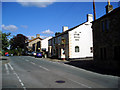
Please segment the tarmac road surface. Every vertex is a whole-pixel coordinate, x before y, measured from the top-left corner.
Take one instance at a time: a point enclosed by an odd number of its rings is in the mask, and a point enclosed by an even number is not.
[[[27,90],[27,88],[77,88],[110,88],[110,89],[114,88],[118,88],[119,81],[119,77],[116,76],[104,75],[96,73],[79,68],[64,64],[64,63],[55,62],[44,60],[44,58],[37,58],[29,56],[12,56],[14,57],[9,57],[9,62],[4,64],[2,64],[2,88],[22,88],[23,90]]]

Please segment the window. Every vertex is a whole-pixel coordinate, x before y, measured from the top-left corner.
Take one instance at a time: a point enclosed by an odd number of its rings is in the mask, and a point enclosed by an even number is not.
[[[100,48],[100,56],[101,60],[105,60],[106,58],[106,48],[104,47],[105,48]]]
[[[37,42],[37,51],[40,51],[40,42],[41,41]]]
[[[103,20],[102,22],[102,30],[104,33],[105,29],[105,27],[104,29],[105,25]]]
[[[110,30],[109,29],[109,21],[110,20],[106,19],[105,20],[101,22],[102,32]]]
[[[35,44],[32,45],[32,50],[35,51]]]
[[[115,60],[119,60],[120,58],[120,46],[115,46],[114,49],[114,58]]]
[[[79,46],[76,46],[75,48],[75,52],[79,52]]]
[[[106,18],[105,23],[105,30],[109,30],[109,22]]]
[[[61,48],[59,48],[59,56],[61,56]]]
[[[90,47],[90,53],[93,53],[93,47]]]
[[[55,41],[56,41],[54,37],[53,41],[54,39],[53,43],[54,42],[55,45]]]
[[[56,54],[55,48],[53,51],[54,54]]]

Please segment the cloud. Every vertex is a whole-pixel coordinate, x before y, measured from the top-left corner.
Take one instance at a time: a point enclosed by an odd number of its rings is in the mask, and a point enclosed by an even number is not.
[[[11,25],[5,26],[3,23],[2,28],[4,30],[12,31],[12,32],[17,30],[19,28],[14,25]]]
[[[21,27],[27,29],[29,27],[26,25],[21,25]]]
[[[37,38],[35,37],[37,36],[27,36],[29,40],[30,38],[31,40],[31,37]]]
[[[40,38],[44,39],[48,37],[49,36],[40,36]]]
[[[47,6],[52,4],[56,1],[54,0],[48,0],[44,2],[40,0],[29,0],[28,2],[24,2],[24,0],[17,0],[17,2],[23,6],[29,7],[33,6],[36,7],[40,7],[38,8],[43,7],[47,7]]]
[[[48,29],[48,30],[43,31],[42,33],[45,34],[54,34],[54,32],[53,32]]]

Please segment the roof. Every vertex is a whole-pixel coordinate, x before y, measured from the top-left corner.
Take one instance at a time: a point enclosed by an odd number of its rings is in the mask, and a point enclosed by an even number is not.
[[[64,34],[66,34],[70,31],[71,31],[76,28],[86,23],[86,22],[83,23],[78,25],[65,31],[66,32],[63,32],[60,34],[48,40],[50,40],[54,38],[58,37]]]
[[[37,39],[43,40],[39,37],[38,37],[36,38],[35,38],[31,40],[28,41],[31,42]]]
[[[119,11],[120,13],[120,7],[117,8],[108,13],[97,19],[92,22],[93,23],[102,19],[113,14],[114,14]]]

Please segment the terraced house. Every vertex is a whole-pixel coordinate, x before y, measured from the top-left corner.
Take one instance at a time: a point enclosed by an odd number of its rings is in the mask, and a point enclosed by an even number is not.
[[[91,23],[93,20],[93,16],[92,14],[88,14],[87,17],[87,21],[72,28],[68,29],[68,27],[64,26],[63,28],[63,32],[60,34],[50,39],[49,39],[48,43],[49,42],[48,52],[48,56],[52,58],[67,59],[73,59],[80,58],[93,57],[93,47],[92,32],[92,27],[91,29],[92,23]]]
[[[43,39],[40,38],[40,34],[36,34],[36,38],[32,37],[31,40],[29,40],[27,48],[28,48],[28,51],[36,51],[34,52],[39,51],[40,51],[41,47],[41,40]]]
[[[116,62],[120,60],[120,7],[117,8],[113,10],[113,6],[109,4],[111,3],[109,1],[108,4],[106,7],[106,14],[98,19],[97,18],[94,22],[93,20],[93,27],[92,25],[93,31],[93,36],[94,52],[94,59],[97,61],[106,62],[110,63],[108,62]]]

